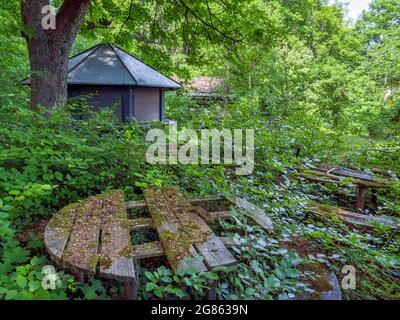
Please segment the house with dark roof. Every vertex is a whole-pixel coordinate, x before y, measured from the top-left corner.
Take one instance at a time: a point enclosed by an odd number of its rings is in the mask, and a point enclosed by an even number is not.
[[[121,122],[129,123],[133,117],[142,122],[164,120],[164,91],[181,89],[181,85],[176,81],[160,73],[125,51],[112,44],[100,44],[70,58],[68,76],[68,97],[85,96],[87,104],[96,108],[117,105],[116,113]],[[29,84],[29,80],[24,80],[22,84]]]

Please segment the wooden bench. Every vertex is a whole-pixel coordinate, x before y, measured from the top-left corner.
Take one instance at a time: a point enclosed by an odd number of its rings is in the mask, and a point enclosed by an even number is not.
[[[356,188],[356,202],[355,209],[359,212],[363,212],[365,208],[366,196],[366,190],[371,189],[374,193],[374,190],[384,188],[388,186],[387,177],[383,178],[375,175],[371,175],[365,172],[356,170],[342,168],[328,167],[308,165],[309,169],[301,171],[298,176],[317,183],[328,183],[340,185],[344,184],[347,186]]]
[[[237,261],[227,248],[238,245],[230,239],[216,236],[207,224],[216,219],[230,216],[230,206],[233,205],[248,212],[249,217],[269,233],[274,230],[272,222],[261,209],[243,199],[214,196],[195,199],[186,199],[176,188],[162,189],[148,188],[143,190],[145,200],[125,202],[123,192],[118,190],[110,191],[98,196],[91,197],[78,203],[70,205],[61,210],[54,216],[45,229],[45,243],[50,256],[60,265],[72,271],[80,281],[84,281],[84,274],[95,275],[101,278],[120,280],[125,283],[124,299],[135,299],[137,290],[139,260],[165,255],[173,271],[193,267],[200,271],[212,270],[216,267],[237,265]],[[156,228],[160,240],[139,245],[131,245],[131,233],[143,228]],[[146,209],[150,217],[129,219],[127,212],[133,209]],[[217,205],[220,201],[225,205]],[[195,259],[199,255],[203,259]]]

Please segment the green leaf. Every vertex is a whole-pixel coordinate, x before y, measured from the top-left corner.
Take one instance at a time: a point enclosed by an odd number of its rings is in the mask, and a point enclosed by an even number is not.
[[[157,285],[151,282],[150,282],[148,283],[147,283],[145,287],[145,291],[153,291],[156,287],[157,289]]]
[[[31,259],[30,263],[32,266],[36,266],[37,265],[39,260],[37,256],[35,256]]]
[[[279,279],[284,280],[286,278],[286,274],[284,270],[280,268],[276,268],[275,270],[275,274]]]
[[[21,288],[25,288],[27,284],[27,280],[24,276],[20,275],[19,274],[16,278],[16,282],[19,287]]]
[[[10,290],[6,293],[5,298],[5,300],[10,300],[14,299],[17,295],[18,294],[17,290]]]
[[[168,276],[165,276],[161,278],[162,281],[166,283],[171,283],[172,282],[172,278]]]
[[[164,297],[163,296],[164,288],[164,286],[161,286],[157,287],[154,291],[155,295],[160,298]]]
[[[42,284],[38,281],[32,280],[29,283],[29,291],[32,292],[36,291],[39,287],[40,289],[40,284]]]
[[[61,172],[57,171],[54,173],[55,178],[60,181],[63,181],[63,174]]]

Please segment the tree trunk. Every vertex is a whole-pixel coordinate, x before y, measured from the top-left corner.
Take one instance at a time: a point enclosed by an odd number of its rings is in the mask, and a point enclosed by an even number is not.
[[[67,99],[67,87],[68,61],[71,48],[90,4],[91,0],[64,0],[64,1],[56,16],[56,28],[47,30],[42,27],[42,20],[47,14],[42,14],[42,8],[49,4],[49,0],[21,0],[22,20],[26,29],[26,36],[30,62],[31,76],[31,92],[30,103],[33,108],[40,105],[50,109],[59,106],[64,105]]]

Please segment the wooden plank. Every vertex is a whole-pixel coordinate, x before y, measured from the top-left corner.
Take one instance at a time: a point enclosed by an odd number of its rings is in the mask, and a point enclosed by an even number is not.
[[[233,198],[228,198],[230,201],[238,207],[247,211],[250,215],[253,220],[264,229],[267,231],[272,232],[274,231],[274,226],[272,221],[266,214],[262,209],[244,199],[237,197],[231,197]]]
[[[349,169],[335,168],[332,172],[335,174],[342,176],[355,178],[368,181],[376,182],[376,179],[372,176],[364,172],[360,171],[353,170]]]
[[[211,269],[218,266],[230,266],[238,264],[236,260],[219,239],[212,231],[200,216],[195,212],[193,207],[189,201],[180,193],[178,189],[172,188],[168,189],[164,189],[163,193],[167,200],[168,198],[171,205],[172,203],[172,209],[184,229],[194,241],[194,245],[198,252],[204,257],[204,261],[207,267]]]
[[[317,169],[303,171],[298,173],[297,175],[306,179],[312,181],[320,183],[324,183],[343,184],[342,180],[347,177],[352,181],[345,184],[350,187],[362,186],[372,188],[382,188],[386,187],[385,183],[379,181],[373,180],[373,181],[357,178],[351,176],[352,174],[348,171],[335,171],[340,169],[333,168],[332,170],[327,170],[325,171],[321,169],[317,170]],[[339,175],[339,172],[346,174],[344,175]]]
[[[184,261],[186,257],[191,258],[198,255],[193,245],[193,239],[188,236],[182,229],[179,221],[170,207],[167,200],[159,189],[151,188],[145,188],[143,192],[149,210],[159,234],[160,240],[166,253],[167,258],[173,270],[175,271],[181,268],[183,269],[187,269],[193,266],[200,271],[206,271],[207,269],[205,265],[200,261],[194,260],[190,266]]]
[[[46,248],[51,258],[57,263],[61,264],[63,262],[61,260],[69,238],[71,230],[73,226],[75,220],[75,216],[78,205],[79,204],[75,203],[67,206],[55,214],[53,217],[45,227],[44,238]]]
[[[349,223],[361,225],[367,227],[373,227],[373,223],[378,223],[391,228],[398,229],[400,228],[400,223],[393,222],[383,217],[377,216],[369,216],[364,214],[360,214],[348,211],[338,207],[330,206],[320,203],[316,201],[309,201],[307,207],[309,212],[320,215],[329,217],[336,216],[340,218]]]
[[[66,267],[70,269],[75,273],[80,272],[95,274],[98,260],[98,249],[100,228],[98,223],[93,220],[97,217],[93,213],[100,211],[102,207],[102,203],[98,196],[94,196],[79,202],[76,208],[75,219],[66,248],[64,251],[62,259]]]
[[[129,201],[125,203],[125,208],[128,210],[138,208],[143,208],[147,206],[145,200],[140,200],[138,201]]]
[[[192,205],[198,205],[198,203],[212,201],[218,201],[227,199],[223,196],[218,195],[214,196],[210,195],[212,196],[207,196],[191,199],[189,199]]]
[[[157,257],[165,255],[165,252],[161,242],[159,241],[153,241],[155,242],[151,242],[140,245],[133,245],[132,248],[132,257],[137,260],[149,258]],[[238,247],[243,246],[242,244],[238,244],[233,241],[232,239],[225,237],[219,237],[220,241],[224,244],[225,247],[229,248],[234,247]]]
[[[95,274],[97,262],[98,262],[98,249],[100,228],[97,226],[84,221],[83,219],[78,219],[71,231],[70,237],[65,250],[64,251],[62,259],[66,266],[74,271],[80,271]]]
[[[217,212],[211,212],[209,213],[212,218],[212,219],[225,218],[230,217],[230,215],[231,211],[219,211]]]
[[[150,218],[139,218],[135,219],[129,220],[130,229],[132,230],[136,230],[146,228],[154,228],[154,223],[152,219]]]
[[[236,247],[241,247],[245,245],[241,244],[237,244],[233,239],[226,237],[219,237],[220,241],[224,244],[225,247],[229,248]]]
[[[102,227],[100,257],[100,275],[104,277],[115,279],[127,280],[128,278],[132,279],[136,278],[134,263],[131,254],[130,231],[125,209],[125,205],[123,192],[117,190],[110,194],[103,200],[102,215],[107,218]]]
[[[132,253],[133,258],[138,260],[148,258],[161,256],[165,255],[165,251],[161,243],[162,242],[156,241],[148,243],[141,245],[134,245],[132,248]]]
[[[44,239],[47,250],[51,257],[55,262],[60,263],[62,255],[66,246],[69,236],[69,231],[66,232],[65,228],[53,227],[46,225],[44,233]]]
[[[201,207],[194,207],[194,209],[193,209],[203,220],[208,222],[212,222],[219,218],[223,218],[230,217],[230,211],[225,211],[211,212]]]

